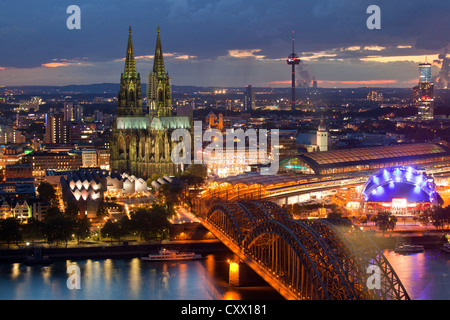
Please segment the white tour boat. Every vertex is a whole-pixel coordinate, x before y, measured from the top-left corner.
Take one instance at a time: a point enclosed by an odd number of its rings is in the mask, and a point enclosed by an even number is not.
[[[177,260],[175,261],[184,260],[191,260],[200,259],[202,258],[201,254],[199,254],[192,252],[181,252],[173,250],[163,249],[156,253],[152,254],[152,253],[147,256],[143,257],[141,257],[141,260],[146,261],[172,261]]]
[[[400,253],[408,254],[409,253],[415,253],[422,252],[424,251],[424,247],[421,245],[417,245],[405,244],[403,245],[398,245],[394,250],[395,252]]]

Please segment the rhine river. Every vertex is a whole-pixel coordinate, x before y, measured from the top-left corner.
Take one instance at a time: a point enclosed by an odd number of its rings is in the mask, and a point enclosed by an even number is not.
[[[0,300],[26,299],[85,300],[93,299],[100,300],[207,300],[221,299],[266,300],[283,299],[270,286],[262,284],[241,288],[228,287],[228,259],[233,257],[231,253],[208,254],[201,260],[178,262],[143,262],[139,258],[127,259],[93,259],[70,261],[58,261],[48,265],[37,265],[29,266],[19,263],[0,263]],[[450,300],[450,255],[436,251],[430,251],[409,255],[400,255],[386,249],[385,255],[399,276],[411,298],[423,300]],[[80,269],[80,289],[67,289],[67,267],[71,264],[76,264]]]

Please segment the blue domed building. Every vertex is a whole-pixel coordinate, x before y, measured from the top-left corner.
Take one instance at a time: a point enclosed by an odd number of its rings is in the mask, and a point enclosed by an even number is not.
[[[395,215],[410,216],[429,209],[433,207],[442,205],[443,200],[435,189],[434,179],[412,166],[406,166],[398,165],[381,169],[374,173],[365,184],[362,190],[362,208],[364,213],[369,214],[375,214],[379,212],[390,212]]]

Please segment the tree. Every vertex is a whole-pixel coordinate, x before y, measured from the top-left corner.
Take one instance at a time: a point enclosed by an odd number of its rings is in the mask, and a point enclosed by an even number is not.
[[[99,206],[96,214],[97,216],[97,218],[101,219],[105,217],[108,217],[109,215],[108,205],[103,201],[102,201]]]
[[[44,219],[45,224],[44,233],[47,239],[48,243],[54,243],[58,244],[63,241],[67,246],[68,242],[72,237],[75,231],[76,225],[76,221],[74,218],[65,216],[65,215],[60,213],[52,216],[47,216],[45,220]]]
[[[437,229],[442,228],[444,228],[445,224],[449,222],[448,221],[450,217],[450,206],[445,207],[447,208],[438,207],[434,207],[434,208],[430,210],[430,218],[431,222]]]
[[[34,218],[29,218],[26,225],[25,223],[22,228],[22,233],[24,241],[25,240],[30,240],[33,242],[36,240],[44,238],[44,222],[38,220]]]
[[[106,238],[109,237],[112,243],[113,239],[118,239],[120,242],[120,238],[127,234],[127,232],[123,224],[119,222],[113,222],[112,220],[108,220],[105,224],[101,230],[102,237]]]
[[[413,219],[426,226],[431,223],[431,211],[427,210],[422,212],[421,212],[413,217]]]
[[[64,213],[65,215],[70,217],[75,218],[78,216],[79,212],[79,207],[76,202],[72,201],[68,201],[68,202],[65,208]]]
[[[344,215],[344,213],[340,210],[336,210],[338,211],[333,211],[331,212],[327,215],[327,219],[332,220],[333,220],[333,222],[337,223],[349,221],[350,223],[350,219]]]
[[[207,177],[207,168],[200,164],[193,164],[188,167],[188,169],[181,174],[180,179],[186,182],[190,188],[187,188],[188,193],[187,194],[187,200],[192,211],[195,200],[200,191],[200,187],[204,184],[205,180]]]
[[[144,239],[146,240],[158,238],[163,238],[167,236],[170,225],[168,218],[168,211],[166,207],[162,205],[158,205],[154,204],[151,208],[140,208],[135,211],[131,213],[130,218],[131,216],[130,222],[131,230],[139,235],[140,239]]]
[[[101,230],[101,234],[103,238],[107,238],[109,237],[111,242],[112,242],[116,232],[117,232],[118,225],[112,221],[111,220],[107,220]]]
[[[58,215],[62,214],[62,213],[59,208],[55,206],[50,206],[52,207],[49,207],[47,211],[46,218],[52,217]]]
[[[388,230],[394,230],[395,226],[397,222],[398,218],[390,213],[392,212],[380,212],[375,216],[374,217],[374,221],[379,230],[382,231],[384,237],[385,232]]]
[[[119,225],[122,231],[122,235],[124,236],[130,234],[132,231],[132,227],[130,219],[129,220],[128,216],[123,216],[118,222]]]
[[[88,218],[86,216],[81,219],[76,220],[76,222],[74,228],[74,233],[77,240],[78,245],[79,244],[81,239],[86,239],[90,234],[90,229],[92,225]]]
[[[1,220],[0,223],[0,241],[6,242],[8,244],[8,248],[11,243],[16,243],[16,244],[22,239],[21,228],[20,222],[15,218],[6,218],[8,219]]]
[[[159,192],[164,196],[166,208],[169,214],[169,216],[173,216],[175,213],[174,206],[179,204],[179,196],[182,192],[184,188],[180,185],[175,183],[171,183],[169,184],[164,184],[160,187]]]
[[[206,179],[207,175],[207,167],[201,164],[191,164],[184,173],[184,174],[198,177],[205,179]]]
[[[56,206],[58,205],[57,200],[56,192],[55,188],[49,183],[44,181],[39,184],[37,190],[40,198],[49,202],[53,205]]]

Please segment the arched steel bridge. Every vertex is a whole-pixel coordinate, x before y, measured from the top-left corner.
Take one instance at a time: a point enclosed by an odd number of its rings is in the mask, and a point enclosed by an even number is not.
[[[365,299],[388,300],[409,300],[408,294],[387,259],[371,240],[357,227],[346,220],[315,219],[311,220],[292,220],[283,209],[273,202],[267,201],[244,201],[242,202],[216,203],[207,211],[200,214],[201,222],[247,264],[287,299],[334,300],[354,300]],[[379,281],[373,281],[377,273]]]

